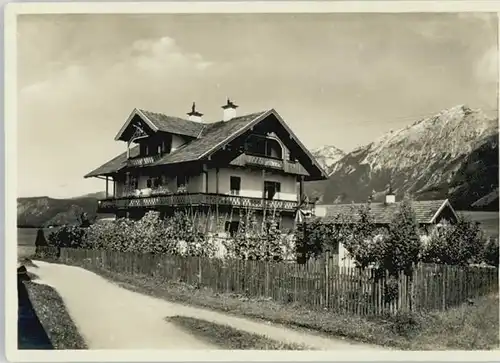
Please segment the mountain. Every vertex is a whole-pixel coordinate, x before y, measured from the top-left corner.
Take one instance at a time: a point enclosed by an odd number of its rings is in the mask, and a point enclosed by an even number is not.
[[[101,191],[99,192],[89,193],[84,195],[72,198],[73,199],[91,198],[98,199],[102,199],[106,198],[106,193],[105,191]]]
[[[390,181],[398,199],[408,194],[417,199],[428,199],[449,198],[457,209],[469,209],[478,208],[498,211],[498,119],[488,117],[480,110],[473,110],[466,106],[460,105],[443,111],[433,116],[420,120],[405,128],[389,133],[369,144],[350,152],[332,166],[332,172],[328,180],[306,185],[306,191],[312,196],[321,196],[324,203],[355,202],[365,202],[371,194],[377,200],[381,200],[388,189]]]
[[[29,197],[17,199],[17,223],[18,227],[31,227],[54,226],[66,224],[76,224],[82,213],[87,213],[88,217],[92,220],[96,218],[97,204],[98,199],[92,195],[83,196],[75,198],[63,199],[56,199],[45,196],[41,197]]]
[[[328,174],[332,171],[332,168],[335,163],[345,156],[345,152],[341,150],[334,146],[323,146],[323,147],[312,150],[312,154]]]

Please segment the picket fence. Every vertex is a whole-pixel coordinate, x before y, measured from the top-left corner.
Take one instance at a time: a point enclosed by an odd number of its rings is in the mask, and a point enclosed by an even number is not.
[[[400,275],[396,278],[376,275],[373,269],[362,271],[358,269],[335,265],[333,258],[309,261],[305,264],[243,260],[226,260],[168,255],[139,254],[102,250],[69,249],[61,249],[58,255],[61,262],[86,266],[134,275],[147,275],[167,281],[181,282],[202,287],[207,287],[218,293],[232,293],[254,298],[268,298],[283,303],[297,303],[313,309],[325,309],[344,314],[365,315],[393,314],[399,311],[420,311],[443,310],[468,302],[477,297],[498,292],[498,269],[483,267],[464,267],[421,264],[417,266],[411,276]]]

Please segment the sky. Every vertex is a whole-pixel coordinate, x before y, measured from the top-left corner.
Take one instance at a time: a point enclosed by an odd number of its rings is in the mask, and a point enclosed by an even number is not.
[[[222,106],[228,96],[239,106],[238,113],[243,114],[274,108],[309,149],[331,144],[347,152],[372,141],[387,132],[401,128],[421,118],[460,104],[480,109],[493,116],[497,115],[498,67],[498,32],[496,15],[483,13],[455,14],[262,14],[48,15],[18,15],[17,49],[18,147],[18,196],[72,197],[105,189],[105,182],[98,179],[83,179],[84,175],[125,150],[126,145],[113,139],[134,108],[141,108],[184,118],[194,100],[207,123],[222,119]]]

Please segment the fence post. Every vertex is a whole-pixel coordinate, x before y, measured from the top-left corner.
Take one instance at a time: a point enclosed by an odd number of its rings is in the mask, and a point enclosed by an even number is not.
[[[412,275],[410,290],[410,311],[412,312],[416,311],[416,286],[419,282],[418,274],[419,270],[419,266],[418,264],[414,264],[413,268]]]
[[[329,294],[330,296],[329,287],[329,273],[330,255],[328,249],[325,254],[325,281],[324,279],[325,287],[325,302],[324,307],[329,308]]]
[[[202,283],[202,263],[201,259],[202,259],[199,255],[198,258],[198,283],[200,287]]]
[[[265,265],[265,293],[266,297],[269,297],[269,289],[270,285],[269,276],[269,261],[266,260],[264,261]]]
[[[442,284],[442,310],[444,311],[446,308],[446,278],[445,276],[446,270],[445,266],[441,266],[442,274],[441,272]]]

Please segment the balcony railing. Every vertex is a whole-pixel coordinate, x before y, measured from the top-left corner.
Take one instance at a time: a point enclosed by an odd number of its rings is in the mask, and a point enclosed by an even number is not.
[[[156,155],[151,156],[137,157],[131,158],[127,160],[127,165],[130,166],[139,166],[139,167],[151,164],[155,162],[161,158],[162,157],[161,153]]]
[[[181,194],[159,195],[143,197],[133,197],[111,198],[98,201],[98,212],[106,212],[134,208],[178,207],[187,206],[229,206],[247,209],[255,209],[262,210],[262,209],[293,212],[298,206],[298,201],[278,200],[270,200],[259,198],[232,195],[201,193],[194,193],[190,194]],[[312,208],[313,204],[311,202],[307,207]]]
[[[284,171],[288,173],[302,175],[308,175],[307,171],[304,169],[300,163],[296,162],[269,157],[246,154],[242,154],[235,159],[229,164],[239,166],[256,166]]]

